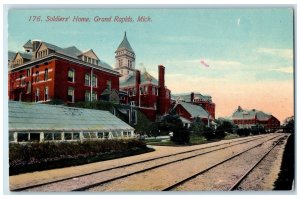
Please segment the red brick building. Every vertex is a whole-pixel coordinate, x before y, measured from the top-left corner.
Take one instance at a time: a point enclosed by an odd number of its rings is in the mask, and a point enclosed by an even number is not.
[[[212,100],[212,97],[208,95],[204,95],[199,93],[195,93],[193,92],[190,94],[174,96],[173,95],[174,102],[177,101],[185,102],[188,103],[192,103],[190,104],[201,106],[204,110],[208,112],[210,116],[210,119],[215,119],[215,104]]]
[[[198,118],[200,118],[203,123],[208,125],[209,127],[209,124],[213,119],[209,112],[208,112],[201,107],[201,106],[193,104],[194,103],[189,103],[181,101],[177,101],[174,107],[175,112],[180,116],[180,118],[185,126],[189,127],[192,122]]]
[[[165,85],[165,67],[161,65],[158,66],[158,73],[159,75],[158,80],[152,76],[146,71],[142,73],[138,70],[135,69],[135,54],[130,44],[127,39],[126,32],[124,38],[115,52],[116,64],[115,70],[119,71],[121,75],[120,80],[120,104],[128,104],[141,110],[149,119],[153,121],[166,114],[169,112],[171,100],[171,92]]]
[[[119,88],[119,73],[99,58],[92,49],[84,52],[73,46],[67,48],[63,48],[41,41],[29,41],[23,46],[26,52],[22,53],[17,53],[11,61],[9,71],[9,99],[17,101],[40,102],[44,102],[56,99],[61,100],[67,103],[73,103],[79,101],[90,101],[104,98],[112,101],[119,102],[119,98],[118,94]]]
[[[263,111],[255,110],[257,109],[248,110],[244,110],[239,106],[237,110],[233,113],[232,118],[234,124],[238,125],[239,128],[250,128],[257,125],[262,125],[265,129],[269,130],[278,128],[279,126],[280,128],[280,122],[277,118],[270,114],[264,113]]]

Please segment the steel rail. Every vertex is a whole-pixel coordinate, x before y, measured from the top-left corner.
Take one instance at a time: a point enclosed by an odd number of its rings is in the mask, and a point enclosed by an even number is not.
[[[236,182],[236,183],[231,186],[228,190],[228,191],[232,191],[236,190],[243,180],[257,167],[257,165],[261,163],[261,161],[263,161],[267,156],[278,144],[282,139],[280,139],[271,147],[270,148],[257,162],[250,167],[250,169],[245,172],[244,175],[239,178]],[[283,138],[286,137],[285,135]]]
[[[162,191],[169,191],[182,184],[206,172],[207,172],[212,169],[224,163],[229,161],[230,160],[243,154],[250,150],[260,146],[264,143],[274,139],[278,137],[281,137],[278,139],[280,139],[285,136],[280,135],[267,140],[252,147],[248,149],[230,157],[209,167],[208,168],[201,171],[180,181],[173,184],[163,189]]]
[[[219,144],[211,146],[195,149],[166,155],[135,162],[118,166],[100,170],[74,176],[61,179],[33,185],[23,187],[9,190],[12,191],[24,191],[28,189],[31,189],[48,185],[68,180],[75,178],[85,177],[86,176],[95,174],[112,170],[126,167],[151,161],[160,159],[174,156],[197,151],[201,151],[201,150],[220,146],[224,145],[231,145],[226,147],[225,147],[218,149],[195,155],[183,159],[175,160],[175,162],[180,161],[198,156],[202,155],[219,150],[233,146],[237,145],[242,144],[260,139],[262,139],[268,136],[269,135],[264,135],[262,136],[257,136],[254,138],[241,139],[226,143]],[[167,162],[162,165],[158,165],[154,166],[155,168],[169,164],[173,163],[174,161],[170,162]],[[125,175],[118,177],[118,179],[132,175],[136,173],[131,173],[124,176]],[[107,181],[100,182],[102,183],[106,183],[117,179],[114,178]],[[229,144],[236,143],[238,142],[240,143],[232,145]],[[151,167],[147,170],[153,169],[155,169]],[[143,170],[137,172],[142,172],[146,172]],[[79,190],[71,190],[74,191],[81,191]]]

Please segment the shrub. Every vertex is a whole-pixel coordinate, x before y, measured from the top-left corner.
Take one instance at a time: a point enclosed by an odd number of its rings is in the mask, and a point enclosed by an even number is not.
[[[237,130],[237,134],[240,136],[249,136],[250,134],[250,129],[242,128],[244,129],[239,129]]]
[[[203,135],[207,140],[211,140],[216,139],[216,135],[213,129],[209,127],[206,127],[205,126]]]
[[[146,148],[146,143],[133,139],[113,139],[111,140],[100,140],[94,141],[74,142],[55,142],[33,143],[24,144],[12,143],[9,146],[9,163],[10,167],[16,166],[33,164],[68,159],[77,159],[96,156],[100,156],[107,153],[120,152],[133,149],[142,148],[140,149]]]

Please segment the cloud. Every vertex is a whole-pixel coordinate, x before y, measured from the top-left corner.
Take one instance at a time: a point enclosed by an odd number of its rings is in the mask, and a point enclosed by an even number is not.
[[[293,59],[293,49],[284,49],[268,48],[258,48],[256,51],[259,53],[272,55],[281,57],[286,59],[291,60]]]
[[[268,70],[271,71],[275,71],[284,73],[293,74],[294,70],[293,72],[293,68],[291,65],[290,67],[286,67],[276,68],[272,68]]]
[[[241,19],[240,16],[237,20],[237,24],[239,27]]]

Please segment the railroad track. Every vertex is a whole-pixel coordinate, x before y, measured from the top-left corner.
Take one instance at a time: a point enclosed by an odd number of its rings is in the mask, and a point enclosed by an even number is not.
[[[202,175],[211,170],[233,159],[238,157],[247,152],[263,144],[258,144],[246,150],[239,153],[224,160],[213,165],[208,168],[197,173],[171,185],[163,189],[162,191],[169,191],[176,190],[176,188],[185,183],[192,180],[198,176]],[[250,168],[233,183],[227,191],[233,191],[238,190],[238,188],[240,185],[247,177],[268,155],[282,140],[287,138],[289,136],[283,135],[285,136],[280,136],[272,146],[265,152],[263,156],[256,161]]]
[[[98,175],[104,172],[111,171],[115,169],[121,169],[123,168],[150,162],[167,158],[174,157],[180,155],[186,155],[190,153],[201,152],[198,154],[193,154],[186,157],[181,158],[159,164],[143,169],[114,177],[104,180],[99,180],[95,182],[91,182],[86,185],[80,186],[75,188],[71,188],[67,190],[55,190],[58,191],[83,191],[93,187],[97,186],[130,176],[141,173],[161,167],[170,164],[177,162],[182,161],[213,152],[239,145],[258,140],[269,136],[271,135],[264,135],[262,136],[257,136],[253,138],[247,138],[240,140],[235,140],[227,143],[219,144],[211,146],[186,151],[162,156],[149,159],[135,162],[105,169],[71,177],[54,181],[19,188],[10,190],[13,191],[36,191],[43,190],[43,187],[48,187],[52,185],[56,185],[58,183],[63,183],[65,182],[72,183],[73,180],[95,175],[96,174]],[[281,135],[276,135],[267,140],[277,139],[277,137],[281,137]],[[212,148],[217,148],[207,151],[203,151]],[[163,190],[170,190],[167,188]]]

